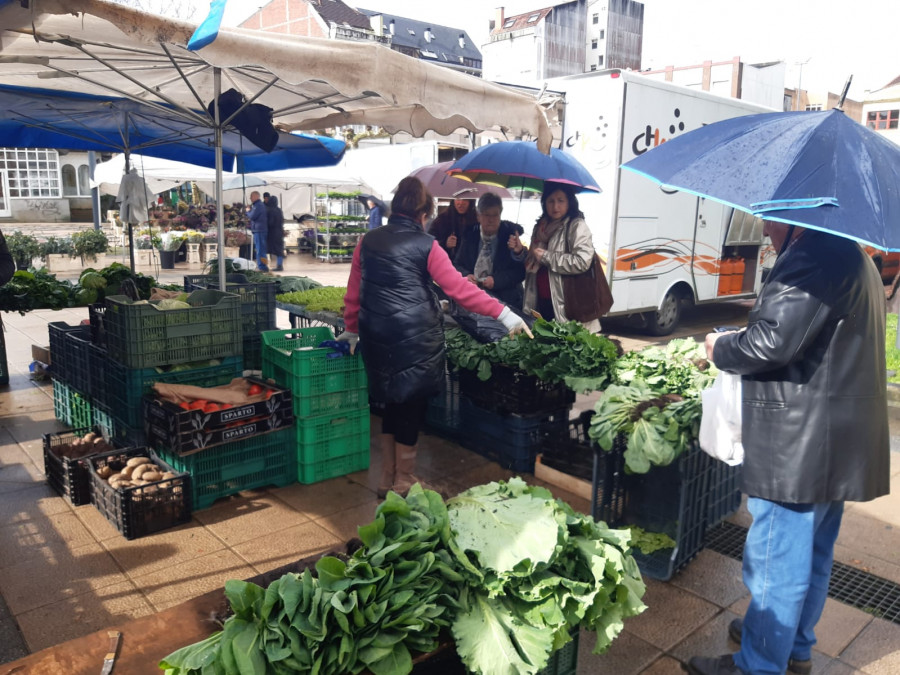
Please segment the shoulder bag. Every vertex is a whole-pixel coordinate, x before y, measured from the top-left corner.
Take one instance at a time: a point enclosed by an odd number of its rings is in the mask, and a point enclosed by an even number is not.
[[[562,275],[565,314],[568,319],[582,322],[586,322],[598,319],[606,314],[613,305],[614,301],[599,255],[595,252],[588,270],[582,273],[572,275],[566,274]],[[565,234],[566,246],[566,252],[569,253],[568,224]]]

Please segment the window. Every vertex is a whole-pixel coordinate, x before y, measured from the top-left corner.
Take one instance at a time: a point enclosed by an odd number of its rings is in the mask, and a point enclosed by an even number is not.
[[[527,23],[533,23],[537,21],[540,16],[540,13],[535,13],[531,15],[527,18]]]
[[[58,153],[54,149],[22,148],[0,148],[0,170],[5,170],[8,176],[9,196],[13,198],[58,198],[62,196]]]
[[[597,49],[598,47],[598,40],[596,39],[592,39],[591,42],[591,49]]]
[[[596,25],[597,24],[599,24],[599,15],[598,13],[594,13],[592,16],[592,23]]]
[[[603,55],[599,55],[598,60],[598,66],[602,67],[604,63],[604,57]]]
[[[513,26],[516,20],[515,18],[510,18],[505,21],[503,25],[503,28],[509,28]]]
[[[593,64],[590,67],[590,71],[596,71],[597,69],[597,65]]]
[[[63,196],[77,196],[78,194],[77,176],[75,168],[69,164],[65,164],[61,170]]]
[[[867,127],[874,130],[897,129],[900,118],[900,110],[884,110],[880,111],[872,111],[867,114]]]
[[[603,39],[605,39],[605,30],[600,30],[599,33],[598,38],[602,40]]]
[[[90,171],[87,165],[82,164],[78,169],[78,184],[79,194],[85,196],[90,195],[91,191],[90,184]]]
[[[412,29],[407,29],[410,36],[415,36],[415,31]]]
[[[822,111],[823,107],[822,108],[822,104],[808,104],[804,107],[806,111]]]

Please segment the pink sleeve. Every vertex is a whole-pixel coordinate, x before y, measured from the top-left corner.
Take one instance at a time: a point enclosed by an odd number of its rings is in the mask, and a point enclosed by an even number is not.
[[[438,284],[445,293],[465,309],[472,312],[497,319],[504,308],[503,304],[469,281],[453,266],[445,250],[435,240],[428,258],[428,271],[433,280]]]
[[[358,333],[358,316],[360,305],[360,289],[361,275],[360,252],[361,238],[354,251],[352,259],[350,274],[348,281],[347,291],[344,297],[344,316],[345,329],[349,332]]]

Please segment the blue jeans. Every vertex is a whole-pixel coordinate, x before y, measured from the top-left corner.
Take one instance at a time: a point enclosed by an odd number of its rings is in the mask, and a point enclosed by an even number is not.
[[[261,259],[266,257],[267,253],[267,232],[255,232],[253,233],[255,253],[255,259],[259,269],[267,272],[268,268],[262,264]]]
[[[747,675],[784,675],[790,658],[797,660],[810,660],[812,646],[816,643],[814,629],[824,608],[832,566],[834,545],[840,527],[843,511],[843,501],[817,504],[787,504],[750,497],[748,507],[753,519],[745,544],[743,566],[744,582],[751,594],[751,601],[744,618],[741,649],[734,657],[736,665]]]

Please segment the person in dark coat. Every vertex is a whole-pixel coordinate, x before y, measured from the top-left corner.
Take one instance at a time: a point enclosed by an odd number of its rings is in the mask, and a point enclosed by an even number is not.
[[[471,282],[478,285],[505,304],[519,311],[523,305],[523,282],[525,278],[524,258],[518,260],[510,253],[508,242],[511,236],[523,234],[523,228],[514,222],[501,220],[502,201],[498,195],[488,192],[479,197],[476,209],[479,228],[470,230],[463,238],[454,262],[455,267]]]
[[[253,235],[256,261],[259,271],[268,272],[267,245],[268,234],[267,215],[265,206],[261,199],[258,191],[253,191],[250,196],[251,204],[247,209],[248,217],[250,222],[249,228]]]
[[[424,232],[424,222],[433,210],[433,199],[419,179],[409,176],[401,181],[391,204],[391,214],[386,225],[367,232],[355,249],[345,299],[344,319],[346,330],[338,339],[349,343],[353,352],[358,341],[363,354],[371,399],[385,404],[380,442],[382,450],[382,475],[377,492],[382,497],[391,489],[404,495],[413,484],[423,482],[414,475],[418,432],[424,420],[428,398],[440,390],[445,377],[445,359],[442,309],[433,289],[435,282],[464,309],[498,319],[511,333],[528,332],[527,326],[516,314],[463,277],[454,267],[434,237]]]
[[[433,220],[428,229],[428,233],[435,237],[439,244],[448,254],[451,260],[455,259],[465,233],[476,228],[478,223],[475,208],[474,200],[468,199],[455,199],[446,209]]]
[[[742,441],[744,453],[741,488],[748,496],[748,508],[753,518],[744,547],[743,575],[752,599],[743,619],[733,620],[728,632],[740,645],[739,652],[718,657],[693,657],[685,668],[694,675],[810,673],[812,669],[811,650],[816,641],[814,630],[825,606],[834,552],[845,501],[868,501],[887,494],[890,488],[890,445],[887,406],[885,347],[885,299],[883,285],[873,261],[856,242],[823,232],[766,220],[764,230],[780,253],[742,331],[710,334],[706,337],[707,354],[719,369],[742,375]]]
[[[263,194],[266,209],[267,219],[267,252],[270,258],[274,257],[276,261],[275,271],[283,271],[284,249],[284,219],[283,212],[279,205],[277,197],[268,193]]]
[[[383,211],[380,205],[373,199],[369,198],[366,202],[369,210],[368,217],[368,229],[374,229],[382,225]]]
[[[14,275],[16,270],[16,266],[2,231],[0,231],[0,286],[4,285],[11,280]]]

